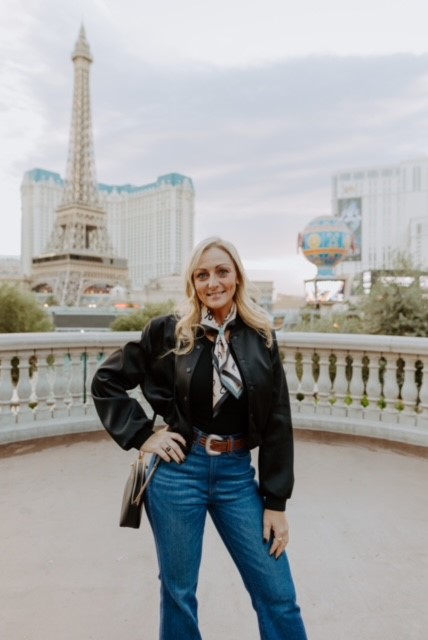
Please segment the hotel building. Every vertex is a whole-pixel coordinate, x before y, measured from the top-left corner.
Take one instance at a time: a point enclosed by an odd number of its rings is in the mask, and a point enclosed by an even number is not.
[[[347,170],[333,176],[332,192],[333,200],[333,214],[341,218],[350,226],[354,233],[354,249],[352,254],[336,268],[338,274],[355,275],[367,270],[390,269],[395,267],[398,253],[411,258],[414,266],[426,270],[428,266],[428,157],[418,160],[402,162],[399,164]]]
[[[183,272],[186,260],[193,247],[194,211],[194,189],[191,179],[176,172],[159,177],[154,183],[141,186],[98,184],[99,201],[107,216],[107,228],[115,254],[127,258],[131,289],[140,290],[152,280]],[[56,210],[63,198],[64,181],[59,174],[41,169],[35,169],[25,173],[21,187],[22,201],[22,228],[21,255],[23,276],[30,277],[32,272],[32,258],[45,253],[54,225]]]

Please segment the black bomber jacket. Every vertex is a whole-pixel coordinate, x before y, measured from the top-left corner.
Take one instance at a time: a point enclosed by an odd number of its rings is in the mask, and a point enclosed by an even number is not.
[[[191,378],[201,351],[201,346],[197,341],[192,353],[176,356],[171,351],[175,346],[175,333],[176,317],[164,316],[153,320],[145,329],[139,342],[130,342],[110,355],[98,368],[92,382],[92,394],[97,412],[106,430],[123,449],[139,448],[152,433],[152,418],[148,417],[140,403],[126,392],[140,386],[145,397],[153,409],[171,429],[183,435],[190,447],[193,437],[193,433],[189,395]],[[265,508],[284,511],[286,500],[290,497],[294,483],[293,466],[293,438],[289,397],[284,371],[276,341],[270,350],[266,345],[263,337],[247,325],[238,317],[232,330],[231,343],[247,390],[249,423],[248,435],[251,448],[259,446],[258,462],[260,491],[265,499]]]

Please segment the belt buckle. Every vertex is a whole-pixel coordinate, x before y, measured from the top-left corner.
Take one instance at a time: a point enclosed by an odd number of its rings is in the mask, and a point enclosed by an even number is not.
[[[206,439],[205,448],[207,454],[211,456],[216,456],[221,455],[221,451],[215,451],[211,449],[211,442],[214,441],[223,441],[223,437],[213,434],[209,434]]]

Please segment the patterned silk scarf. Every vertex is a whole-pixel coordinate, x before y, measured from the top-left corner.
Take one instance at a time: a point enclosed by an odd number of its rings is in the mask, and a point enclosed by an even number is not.
[[[231,310],[225,321],[221,326],[216,322],[212,313],[206,306],[202,307],[201,324],[204,328],[217,332],[213,353],[213,416],[215,417],[219,412],[221,406],[230,392],[237,400],[243,392],[243,385],[240,372],[237,366],[229,347],[225,334],[226,329],[232,325],[236,317],[236,305],[234,305]]]

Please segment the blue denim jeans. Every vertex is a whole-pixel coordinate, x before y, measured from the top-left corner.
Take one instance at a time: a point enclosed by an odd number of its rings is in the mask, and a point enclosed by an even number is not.
[[[160,640],[202,640],[198,625],[197,600],[196,595],[206,514],[209,513],[240,573],[258,617],[261,640],[306,640],[306,635],[286,554],[277,559],[269,555],[269,544],[263,542],[263,501],[259,493],[249,451],[243,451],[210,456],[200,444],[195,444],[183,464],[161,462],[147,490],[145,499],[147,512],[156,542],[161,582],[161,611]]]

